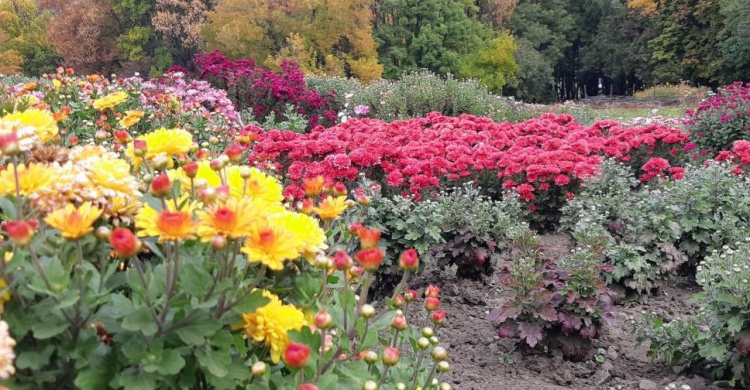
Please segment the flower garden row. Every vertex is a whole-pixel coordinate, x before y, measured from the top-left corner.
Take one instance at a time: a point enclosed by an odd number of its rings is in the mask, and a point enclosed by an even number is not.
[[[315,126],[305,134],[246,126],[225,92],[173,72],[160,79],[81,77],[64,70],[31,83],[7,86],[0,105],[7,114],[0,119],[0,190],[6,260],[2,268],[7,333],[0,344],[0,374],[11,386],[145,389],[175,384],[192,388],[366,388],[450,388],[436,377],[450,368],[436,332],[446,320],[435,286],[428,289],[417,311],[418,293],[408,289],[408,277],[429,262],[457,266],[460,276],[482,277],[500,257],[514,259],[498,279],[515,294],[491,315],[503,337],[516,336],[531,346],[547,345],[559,335],[577,336],[584,345],[606,323],[612,323],[613,288],[623,287],[625,293],[649,295],[660,280],[679,272],[694,274],[707,292],[700,306],[714,320],[676,360],[672,346],[695,323],[665,324],[646,317],[649,326],[635,326],[654,351],[683,366],[704,365],[739,381],[746,379],[748,319],[744,314],[750,294],[743,280],[748,262],[744,241],[750,234],[750,193],[744,171],[750,160],[747,125],[709,147],[706,135],[660,125],[627,128],[611,120],[584,127],[570,116],[549,114],[521,123],[500,123],[468,115],[449,117],[438,113],[403,121],[355,119],[329,127]],[[691,115],[691,126],[748,121],[748,86],[736,85]],[[521,219],[543,229],[560,227],[571,233],[578,248],[563,259],[548,259],[539,248],[537,235]],[[286,98],[283,77],[268,85],[273,73],[231,73],[232,77],[254,77],[250,87],[268,91],[256,117]],[[375,309],[371,296],[386,297]],[[728,294],[744,298],[726,303]]]

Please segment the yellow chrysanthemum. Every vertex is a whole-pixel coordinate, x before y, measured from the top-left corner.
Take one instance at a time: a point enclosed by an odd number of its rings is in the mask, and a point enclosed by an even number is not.
[[[293,222],[289,224],[290,227],[297,236],[301,238],[301,246],[297,249],[308,261],[312,261],[317,254],[328,248],[327,243],[327,238],[325,232],[320,226],[317,220],[309,216],[303,214],[290,212],[288,218]]]
[[[111,109],[122,103],[126,101],[128,97],[127,93],[123,91],[119,91],[100,98],[93,101],[92,106],[100,111],[104,111],[108,109]]]
[[[58,133],[58,126],[53,114],[46,110],[32,109],[28,109],[25,111],[12,113],[7,115],[2,118],[2,121],[7,122],[17,122],[25,126],[32,127],[36,135],[42,143],[46,143],[52,140]]]
[[[93,207],[91,202],[86,202],[77,208],[70,203],[63,209],[59,209],[52,212],[45,218],[45,222],[61,231],[62,236],[68,239],[74,240],[80,238],[93,231],[93,224],[102,215],[102,210],[98,208]]]
[[[134,110],[130,110],[125,112],[126,115],[118,122],[123,128],[128,128],[138,123],[144,115],[143,111]]]
[[[198,236],[205,242],[209,241],[214,237],[219,235],[235,239],[240,237],[244,237],[250,234],[254,222],[259,218],[273,212],[280,212],[284,210],[280,204],[275,206],[270,205],[248,198],[230,198],[222,202],[218,202],[196,212],[200,223],[198,229]]]
[[[104,214],[109,218],[116,218],[125,224],[129,224],[132,217],[136,215],[142,206],[141,202],[138,199],[126,197],[114,196],[116,197],[108,198],[104,206]]]
[[[139,181],[130,173],[130,166],[125,160],[119,159],[112,159],[94,158],[87,161],[87,171],[88,177],[92,184],[99,187],[105,196],[123,196],[136,197],[141,195],[138,190],[139,186]]]
[[[227,168],[227,179],[232,195],[238,197],[247,196],[270,203],[280,203],[283,199],[282,184],[275,178],[270,176],[255,168],[250,168],[250,176],[246,179],[241,178],[241,167],[235,166],[231,166]]]
[[[117,159],[118,155],[112,152],[101,146],[97,145],[86,145],[84,146],[77,146],[70,149],[69,157],[70,161],[76,162],[76,163],[94,159]]]
[[[26,197],[45,187],[49,186],[56,176],[55,173],[58,167],[55,165],[47,166],[49,165],[31,163],[27,167],[23,164],[18,164],[18,170],[20,193]],[[16,185],[13,165],[9,165],[5,170],[0,171],[0,195],[5,196],[11,194],[16,195]]]
[[[181,210],[175,209],[172,202],[168,202],[168,207],[162,211],[158,211],[145,204],[135,218],[135,222],[138,229],[138,236],[151,236],[158,237],[159,242],[170,241],[176,241],[190,239],[195,239],[195,235],[197,224],[192,217],[192,211],[195,205],[189,205]]]
[[[293,260],[300,257],[304,241],[303,237],[298,234],[300,227],[295,225],[300,223],[291,212],[281,212],[257,219],[253,224],[250,233],[246,238],[241,251],[246,254],[249,262],[254,263],[258,262],[273,270],[282,270],[284,266],[284,261]]]
[[[332,220],[340,216],[348,207],[346,203],[346,196],[340,196],[335,198],[329,195],[322,201],[317,205],[319,206],[313,208],[314,212],[323,220]]]
[[[170,129],[163,128],[139,137],[138,139],[146,142],[147,147],[146,158],[150,160],[159,155],[165,155],[170,158],[177,155],[186,153],[190,151],[192,144],[192,135],[187,131],[180,129]],[[134,147],[132,141],[128,146],[126,153],[136,167],[140,166],[142,159],[134,154]]]
[[[269,303],[252,313],[242,314],[243,322],[241,326],[245,334],[256,343],[262,343],[270,348],[271,359],[273,363],[278,363],[282,354],[284,353],[290,341],[288,332],[292,330],[301,330],[304,326],[308,325],[303,312],[298,309],[293,305],[283,304],[277,296],[265,290],[263,290],[263,296],[269,299]]]
[[[0,122],[0,137],[6,138],[12,134],[10,133],[15,133],[16,137],[18,140],[18,147],[20,151],[30,151],[34,145],[39,143],[40,141],[35,132],[35,127],[24,125],[18,121],[8,121],[3,118]],[[2,155],[1,151],[0,155]]]
[[[235,198],[250,197],[256,200],[264,201],[268,204],[280,204],[283,199],[282,184],[275,178],[266,174],[255,168],[251,168],[249,179],[243,179],[241,175],[241,167],[235,166],[230,166],[226,168],[227,182],[230,188],[230,194]],[[198,163],[198,170],[193,182],[200,180],[205,181],[208,186],[215,188],[222,185],[221,179],[218,173],[210,168],[210,162],[206,161],[202,161]],[[179,180],[184,188],[190,190],[191,181],[181,169],[171,170],[168,173],[171,180]]]

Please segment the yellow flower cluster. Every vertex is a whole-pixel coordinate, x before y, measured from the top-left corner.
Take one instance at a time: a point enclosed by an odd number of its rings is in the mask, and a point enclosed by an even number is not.
[[[130,110],[125,112],[125,116],[119,121],[119,125],[127,129],[138,123],[144,115],[144,111]]]
[[[241,326],[247,337],[258,343],[266,344],[270,349],[272,363],[278,363],[281,356],[290,342],[288,332],[292,330],[300,330],[303,326],[308,325],[304,313],[292,305],[283,304],[277,296],[270,292],[264,290],[262,295],[271,301],[251,314],[243,314],[243,322]]]
[[[172,157],[182,154],[188,153],[193,147],[193,141],[190,133],[181,129],[170,129],[162,128],[139,137],[138,136],[137,140],[146,142],[146,148],[145,157],[147,161],[152,162],[158,157],[166,158],[169,167],[173,167],[173,161]],[[137,168],[143,163],[143,159],[135,154],[134,142],[131,142],[126,152],[127,157],[132,161],[133,165]]]
[[[59,129],[52,113],[48,111],[36,109],[32,108],[22,112],[16,112],[6,115],[0,119],[0,136],[5,136],[12,132],[17,134],[20,151],[29,151],[34,144],[39,143],[45,144],[51,141],[57,136]]]
[[[95,100],[91,103],[93,107],[100,111],[104,111],[108,109],[111,109],[123,103],[128,99],[128,95],[125,91],[119,91]]]

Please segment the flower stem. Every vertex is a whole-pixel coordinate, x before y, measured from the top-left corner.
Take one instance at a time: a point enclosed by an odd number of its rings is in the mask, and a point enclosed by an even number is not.
[[[412,384],[411,388],[416,390],[416,385],[420,368],[426,350],[421,350],[418,356],[417,362],[416,362],[413,375],[412,378]]]
[[[438,363],[439,362],[435,361],[432,367],[429,375],[423,386],[423,388],[427,388],[428,385],[432,380],[435,374],[437,367]]]

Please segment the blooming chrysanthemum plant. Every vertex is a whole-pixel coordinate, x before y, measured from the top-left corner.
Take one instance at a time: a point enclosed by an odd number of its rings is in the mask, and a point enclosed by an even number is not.
[[[146,389],[179,388],[201,389],[274,388],[428,388],[450,367],[435,332],[447,319],[433,286],[423,304],[415,291],[405,289],[409,276],[420,267],[416,250],[407,250],[399,258],[404,277],[391,298],[380,305],[368,300],[374,274],[384,257],[377,230],[358,225],[348,228],[341,217],[347,209],[367,207],[368,201],[351,199],[345,185],[310,181],[307,197],[299,206],[284,198],[282,180],[263,166],[240,165],[245,151],[239,145],[220,152],[219,143],[208,142],[206,149],[196,145],[202,133],[164,123],[179,123],[174,117],[154,122],[141,111],[125,110],[134,101],[151,97],[136,94],[137,90],[111,91],[102,84],[103,90],[86,96],[101,96],[82,104],[101,113],[101,125],[118,123],[114,141],[99,135],[75,145],[61,127],[76,124],[48,111],[59,98],[39,99],[34,108],[0,117],[0,202],[3,261],[0,265],[0,384],[13,388]],[[53,88],[73,88],[71,79],[58,73]],[[78,80],[79,88],[98,85],[102,80]],[[124,90],[133,84],[117,81]]]

